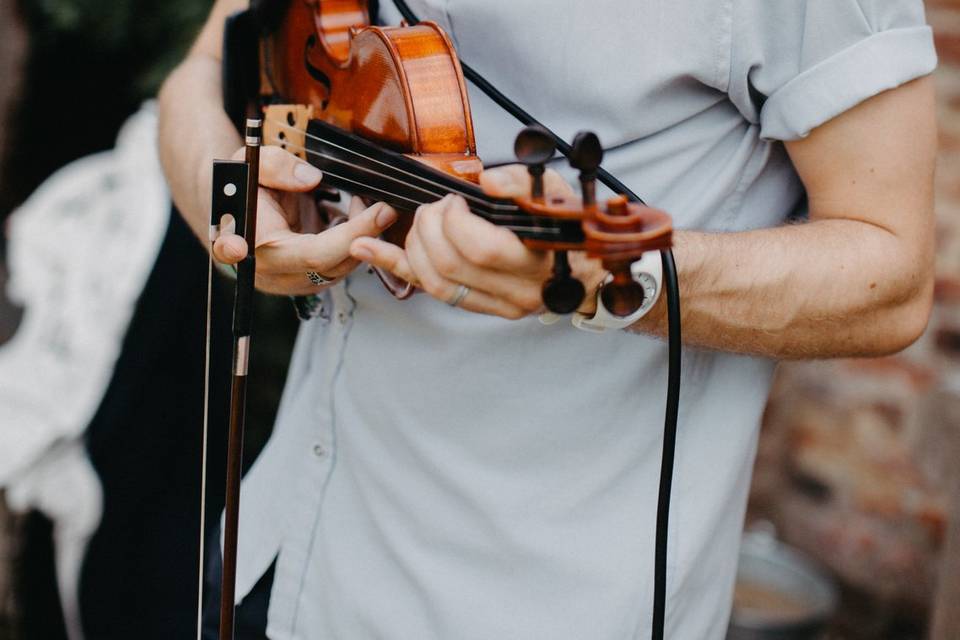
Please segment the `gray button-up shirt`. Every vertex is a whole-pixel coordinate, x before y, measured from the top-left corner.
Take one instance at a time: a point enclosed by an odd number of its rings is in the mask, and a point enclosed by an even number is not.
[[[661,340],[619,331],[595,336],[562,323],[545,327],[534,318],[515,322],[471,314],[421,295],[401,304],[362,269],[328,294],[326,315],[302,326],[275,433],[243,485],[238,598],[277,560],[269,617],[271,639],[617,639],[650,637],[654,531],[667,369],[667,348]],[[802,198],[802,188],[780,141],[794,139],[871,96],[932,71],[937,61],[921,0],[410,0],[420,18],[436,20],[450,33],[463,59],[568,140],[581,128],[596,131],[609,148],[606,166],[651,203],[672,213],[678,228],[735,231],[781,224]],[[723,638],[730,607],[738,546],[760,418],[773,368],[769,360],[689,349],[685,352],[668,567],[667,637],[683,639]],[[478,144],[485,161],[508,161],[518,124],[471,87]],[[394,6],[384,1],[385,23],[400,22]]]

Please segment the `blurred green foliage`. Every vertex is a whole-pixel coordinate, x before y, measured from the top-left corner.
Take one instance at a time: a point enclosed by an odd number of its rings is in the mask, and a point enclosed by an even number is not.
[[[155,93],[164,77],[183,55],[209,11],[211,0],[21,0],[24,15],[31,28],[34,47],[55,47],[64,39],[79,39],[106,55],[130,56],[137,60],[136,71],[129,89],[142,98]]]

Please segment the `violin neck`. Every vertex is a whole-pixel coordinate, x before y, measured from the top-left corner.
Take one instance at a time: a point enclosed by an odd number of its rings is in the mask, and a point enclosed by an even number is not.
[[[308,161],[324,172],[324,184],[363,197],[388,203],[400,212],[413,212],[421,205],[436,201],[449,194],[462,196],[472,212],[496,225],[510,229],[523,239],[576,243],[583,242],[583,231],[578,221],[553,220],[529,215],[510,200],[488,196],[478,185],[443,172],[408,156],[388,150],[319,120],[311,120],[308,125],[304,145]]]

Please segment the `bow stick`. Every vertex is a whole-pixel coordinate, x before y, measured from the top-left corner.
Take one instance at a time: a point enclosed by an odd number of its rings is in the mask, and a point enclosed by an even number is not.
[[[208,271],[206,381],[202,455],[200,557],[197,633],[198,640],[202,637],[202,598],[205,531],[203,510],[205,506],[210,372],[210,351],[212,272],[212,246],[220,232],[220,221],[224,215],[233,215],[237,230],[247,242],[250,248],[246,257],[238,264],[233,313],[233,374],[231,388],[226,480],[223,555],[220,589],[220,609],[219,640],[232,640],[234,636],[234,610],[241,478],[247,381],[256,265],[254,245],[257,225],[257,204],[260,148],[262,139],[262,122],[258,119],[247,119],[246,124],[245,161],[214,161],[210,231],[211,255]]]

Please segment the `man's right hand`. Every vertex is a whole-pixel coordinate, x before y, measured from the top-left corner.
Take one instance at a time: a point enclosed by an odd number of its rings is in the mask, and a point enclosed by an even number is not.
[[[310,193],[321,182],[322,174],[318,169],[278,147],[266,146],[261,149],[258,206],[258,224],[256,244],[257,270],[256,287],[265,292],[286,295],[306,295],[317,292],[320,288],[310,282],[307,272],[316,272],[329,279],[342,278],[360,263],[349,256],[349,247],[354,239],[365,236],[376,237],[397,219],[397,213],[386,204],[378,203],[368,208],[357,198],[352,199],[346,221],[323,231],[320,217]],[[214,257],[222,263],[235,264],[247,256],[248,247],[244,239],[235,233],[232,220],[226,219],[221,224],[222,233],[213,247]],[[242,159],[245,151],[241,148],[235,155],[235,159]]]

